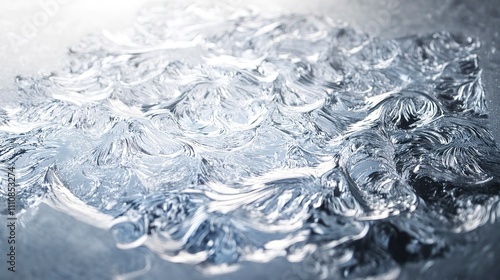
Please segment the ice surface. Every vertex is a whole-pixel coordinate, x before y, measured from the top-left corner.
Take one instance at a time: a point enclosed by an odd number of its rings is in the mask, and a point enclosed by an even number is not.
[[[88,37],[70,50],[67,66],[47,76],[17,77],[17,103],[0,107],[1,161],[16,165],[20,210],[36,206],[42,200],[113,232],[118,246],[125,249],[143,245],[168,261],[196,264],[211,274],[232,270],[243,261],[265,262],[284,255],[290,261],[310,261],[320,277],[398,276],[400,263],[442,256],[449,248],[448,241],[455,233],[474,230],[499,215],[499,153],[486,126],[486,111],[477,50],[479,42],[472,38],[445,32],[388,40],[370,37],[325,17],[296,15],[267,18],[257,12],[218,5],[208,10],[198,5],[178,8],[154,6],[143,10],[135,26],[121,34]],[[6,193],[1,189],[0,200],[5,201]]]

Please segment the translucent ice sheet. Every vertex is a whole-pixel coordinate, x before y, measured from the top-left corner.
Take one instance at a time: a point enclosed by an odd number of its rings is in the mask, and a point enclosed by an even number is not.
[[[17,78],[16,102],[0,106],[1,161],[14,164],[17,170],[19,210],[30,208],[44,201],[87,222],[113,231],[118,247],[125,249],[144,246],[168,261],[195,264],[209,274],[234,270],[242,261],[265,262],[284,255],[289,261],[311,261],[322,278],[340,275],[351,277],[382,276],[397,277],[400,263],[437,257],[449,250],[448,240],[456,233],[473,230],[499,216],[499,153],[486,126],[486,111],[477,50],[479,42],[472,38],[445,32],[388,40],[370,37],[325,17],[294,15],[265,18],[255,11],[218,6],[207,9],[198,5],[178,8],[155,6],[143,10],[135,26],[121,34],[88,37],[70,50],[67,66],[47,76]],[[8,193],[1,189],[0,200],[5,203]]]

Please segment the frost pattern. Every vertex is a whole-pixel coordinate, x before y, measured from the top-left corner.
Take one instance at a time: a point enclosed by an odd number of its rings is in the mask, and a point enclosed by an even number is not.
[[[432,258],[447,253],[449,235],[474,229],[499,216],[499,153],[486,126],[485,101],[477,55],[478,40],[443,32],[390,40],[369,37],[330,19],[316,16],[286,15],[267,19],[254,11],[217,6],[208,11],[198,5],[178,8],[153,6],[143,10],[135,25],[124,33],[90,36],[69,51],[68,66],[44,77],[17,77],[16,103],[0,107],[1,163],[12,163],[17,167],[19,210],[26,209],[45,201],[112,230],[121,249],[145,245],[165,260],[196,264],[207,272],[218,273],[230,270],[243,261],[265,262],[282,255],[293,261],[309,261],[322,278],[380,276],[397,277],[400,263]],[[7,194],[2,188],[0,198],[5,202]]]

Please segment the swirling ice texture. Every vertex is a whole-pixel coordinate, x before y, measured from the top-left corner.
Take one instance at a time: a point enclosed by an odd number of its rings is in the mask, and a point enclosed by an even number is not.
[[[293,15],[265,18],[256,11],[220,6],[208,8],[195,5],[180,8],[153,6],[143,10],[135,25],[125,33],[90,36],[70,50],[67,66],[47,76],[17,78],[18,89],[11,103],[0,108],[1,162],[17,166],[19,212],[43,202],[112,231],[120,248],[145,246],[168,261],[192,263],[212,274],[233,270],[243,261],[265,262],[284,255],[288,260],[311,262],[321,277],[397,277],[401,263],[433,258],[449,252],[451,235],[473,230],[499,216],[499,153],[486,126],[486,110],[475,39],[445,32],[387,40],[371,37],[324,17]],[[2,188],[0,198],[5,201],[8,193]]]

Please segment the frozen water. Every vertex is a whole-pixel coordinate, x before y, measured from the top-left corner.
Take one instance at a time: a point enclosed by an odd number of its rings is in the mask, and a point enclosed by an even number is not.
[[[13,102],[0,107],[1,162],[17,166],[19,212],[44,201],[85,221],[112,231],[120,248],[146,247],[168,261],[196,264],[208,273],[222,273],[236,268],[243,261],[265,262],[284,255],[288,260],[310,262],[320,277],[358,277],[375,276],[397,277],[401,263],[443,256],[449,249],[449,240],[454,234],[475,229],[500,215],[498,150],[486,126],[487,118],[477,50],[479,42],[472,38],[442,32],[393,40],[375,39],[325,17],[292,15],[270,18],[260,16],[256,11],[217,6],[210,8],[195,6],[177,8],[154,6],[143,10],[135,25],[124,33],[90,36],[70,50],[67,66],[47,76],[17,78],[18,90]],[[0,190],[0,200],[6,201],[5,189]]]

